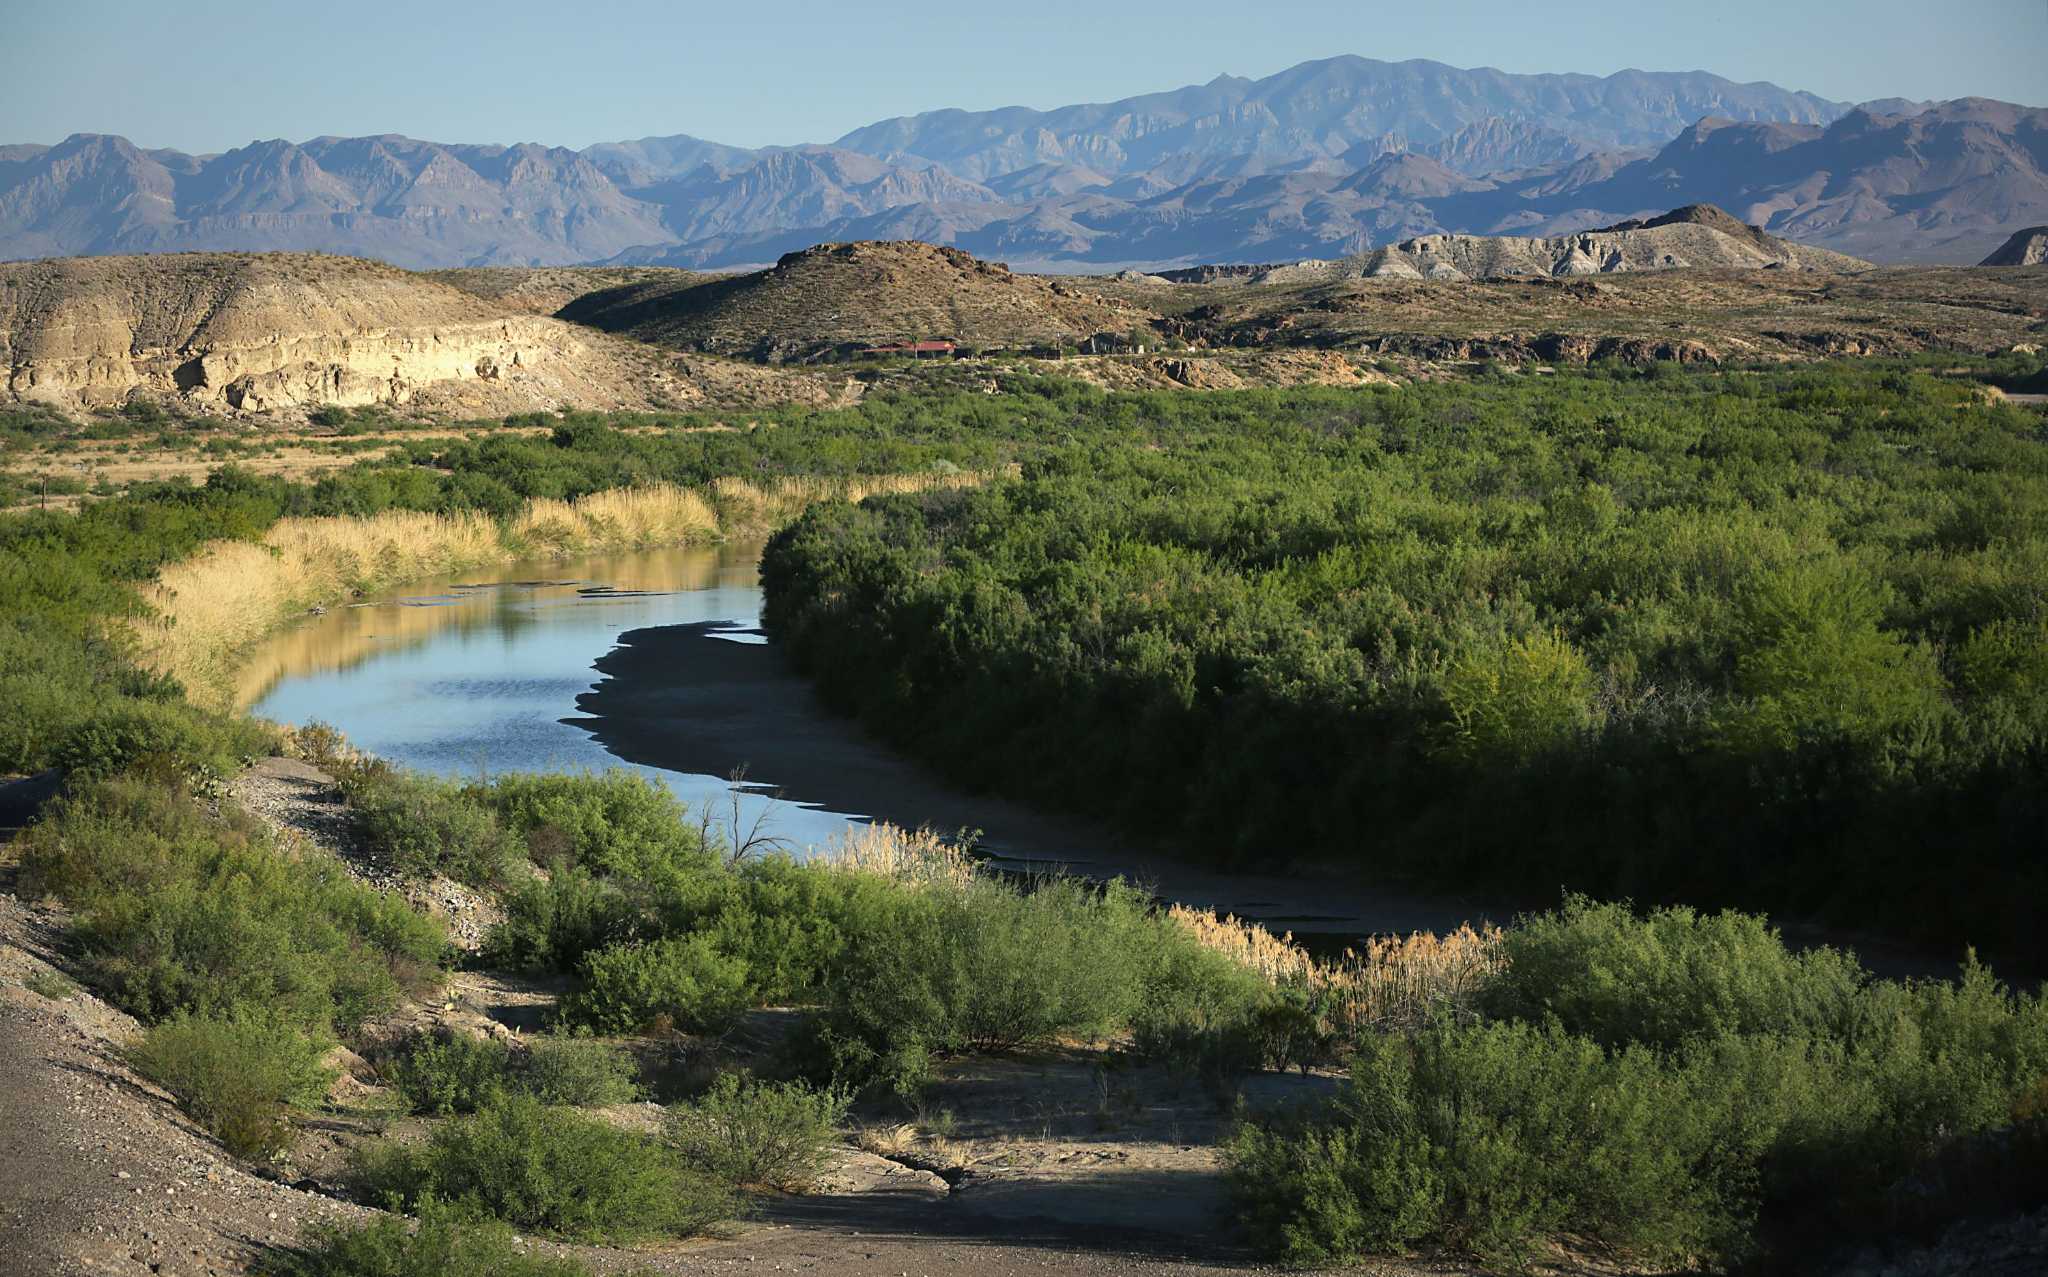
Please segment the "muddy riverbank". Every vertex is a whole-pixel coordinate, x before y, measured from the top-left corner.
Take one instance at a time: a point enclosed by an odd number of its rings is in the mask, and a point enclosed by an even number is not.
[[[825,708],[772,644],[731,641],[754,633],[712,623],[641,628],[621,634],[616,647],[595,663],[603,681],[576,699],[583,716],[567,721],[588,731],[611,753],[628,762],[678,771],[722,775],[744,766],[751,776],[772,777],[786,798],[912,827],[981,831],[980,848],[1004,867],[1057,866],[1092,876],[1123,876],[1149,883],[1162,896],[1182,903],[1225,911],[1307,937],[1452,929],[1464,922],[1507,921],[1515,910],[1462,899],[1366,889],[1330,876],[1228,874],[1175,859],[1090,824],[993,796],[962,793]]]

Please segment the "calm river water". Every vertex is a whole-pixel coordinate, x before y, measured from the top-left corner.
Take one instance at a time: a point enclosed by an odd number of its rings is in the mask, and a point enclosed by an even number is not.
[[[259,647],[245,667],[240,697],[255,715],[286,723],[327,722],[367,751],[412,768],[459,779],[495,772],[600,769],[623,763],[575,721],[577,697],[599,681],[592,664],[611,649],[622,632],[648,626],[727,623],[736,631],[721,642],[755,643],[761,598],[757,580],[758,544],[732,544],[519,564],[413,583],[400,594],[341,606],[291,627]],[[773,832],[797,847],[827,842],[845,829],[850,817],[797,801],[771,800],[755,790],[776,787],[775,776],[750,775],[740,796],[743,826],[769,812]],[[734,788],[727,777],[645,766],[636,768],[666,784],[697,811],[708,802],[722,815]]]

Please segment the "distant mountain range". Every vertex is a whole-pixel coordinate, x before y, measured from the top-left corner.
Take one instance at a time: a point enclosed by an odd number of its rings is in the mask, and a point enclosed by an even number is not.
[[[1534,76],[1347,57],[1311,62],[1258,81],[1228,77],[1167,93],[1053,110],[941,111],[875,123],[826,145],[745,149],[680,135],[572,149],[438,144],[394,136],[259,142],[213,157],[138,148],[118,136],[76,135],[55,146],[0,145],[0,258],[192,250],[310,250],[374,257],[412,268],[595,262],[717,268],[759,264],[822,241],[913,237],[1027,268],[1074,271],[1350,255],[1423,233],[1552,235],[1706,201],[1793,240],[1882,261],[1976,262],[2019,228],[2048,221],[2048,111],[1983,100],[1849,104],[1696,72]]]

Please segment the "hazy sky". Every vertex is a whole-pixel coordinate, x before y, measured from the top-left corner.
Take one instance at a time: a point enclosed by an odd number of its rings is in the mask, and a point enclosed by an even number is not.
[[[1172,0],[1168,3],[1038,0],[1005,3],[749,0],[704,3],[364,0],[342,3],[121,0],[0,0],[0,142],[54,142],[75,131],[120,133],[143,145],[212,152],[261,138],[397,132],[446,142],[539,142],[561,146],[683,132],[740,145],[828,141],[875,119],[945,107],[1048,106],[1107,100],[1209,80],[1221,73],[1260,77],[1305,60],[1345,53],[1532,72],[1701,69],[1846,100],[1984,96],[2048,106],[2048,0],[1718,0],[1585,5],[1508,0]]]

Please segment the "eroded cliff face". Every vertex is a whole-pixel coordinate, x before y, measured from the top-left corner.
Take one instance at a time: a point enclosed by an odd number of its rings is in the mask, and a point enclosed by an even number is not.
[[[1522,276],[1567,276],[1681,269],[1738,269],[1781,268],[1850,272],[1872,269],[1870,263],[1827,250],[1790,243],[1745,226],[1716,208],[1680,210],[1661,219],[1545,238],[1440,234],[1418,237],[1370,254],[1363,271],[1367,277],[1452,280]]]
[[[131,361],[126,371],[141,383],[162,381],[164,362],[173,363],[168,373],[179,393],[193,401],[218,401],[233,409],[258,412],[323,405],[409,404],[429,388],[445,382],[498,382],[579,352],[562,349],[561,335],[527,320],[453,325],[422,331],[361,330],[343,335],[279,333],[271,340],[252,345],[224,344],[177,363],[177,351],[155,359]]]
[[[572,403],[591,407],[638,406],[670,379],[623,344],[548,318],[517,314],[444,284],[373,262],[311,255],[179,254],[147,257],[66,259],[0,266],[0,348],[8,396],[77,410],[119,404],[137,391],[180,400],[206,412],[299,412],[323,405],[416,405],[431,401],[485,412]],[[687,387],[671,386],[671,398],[692,399]]]

